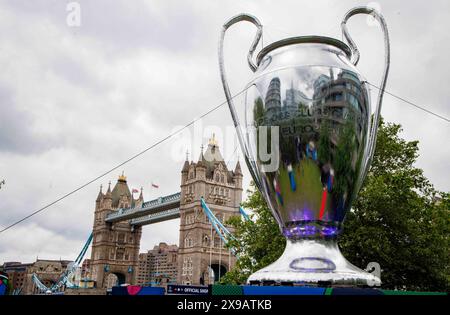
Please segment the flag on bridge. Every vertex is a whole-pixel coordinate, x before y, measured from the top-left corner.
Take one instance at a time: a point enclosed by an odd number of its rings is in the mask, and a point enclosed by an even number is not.
[[[137,193],[140,191],[138,189],[134,188],[132,189],[132,193]]]
[[[152,182],[151,185],[153,188],[159,188],[159,185],[155,184]]]

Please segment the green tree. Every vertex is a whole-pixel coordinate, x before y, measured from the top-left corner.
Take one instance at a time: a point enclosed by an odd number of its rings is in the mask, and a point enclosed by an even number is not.
[[[400,138],[401,125],[381,122],[378,133],[376,149],[369,173],[346,219],[343,232],[338,241],[344,255],[351,263],[364,268],[371,260],[380,263],[382,270],[382,287],[386,289],[431,290],[449,291],[450,287],[450,248],[449,244],[450,226],[450,194],[436,191],[424,175],[422,170],[414,166],[419,153],[417,141],[406,141]],[[259,192],[252,187],[249,198],[243,205],[254,212],[254,222],[245,222],[238,218],[232,218],[229,222],[235,229],[236,241],[231,241],[229,245],[236,248],[239,258],[235,268],[222,278],[222,283],[244,283],[249,274],[266,266],[277,259],[284,250],[285,240],[280,233],[277,225]]]
[[[338,141],[333,161],[333,165],[336,173],[333,190],[333,195],[342,196],[346,195],[349,199],[352,194],[352,184],[355,180],[355,172],[352,166],[352,160],[355,148],[354,140],[355,134],[354,126],[352,121],[347,121],[340,132],[341,134]]]
[[[318,159],[319,161],[322,165],[331,162],[331,151],[330,130],[330,125],[327,119],[324,119],[321,124],[320,129],[320,135],[318,143]]]
[[[246,209],[251,209],[255,213],[250,215],[253,220],[256,215],[257,219],[254,223],[252,220],[246,221],[242,220],[239,216],[232,217],[226,222],[235,228],[234,236],[237,238],[231,241],[226,246],[235,248],[236,252],[239,256],[235,268],[225,274],[221,279],[221,283],[236,284],[240,284],[244,283],[250,274],[266,266],[277,259],[281,255],[284,250],[285,244],[285,239],[282,235],[276,223],[261,194],[256,189],[252,184],[251,193],[248,198],[242,205]]]
[[[391,288],[419,290],[445,290],[449,288],[450,273],[449,244],[450,220],[449,193],[438,193],[425,177],[422,170],[414,166],[419,153],[418,141],[408,142],[400,138],[401,126],[396,124],[382,124],[377,139],[377,145],[373,161],[367,178],[353,205],[353,210],[348,215],[344,227],[344,232],[340,238],[339,243],[347,258],[356,265],[363,266],[370,261],[377,261],[383,269],[382,276],[384,287]]]
[[[257,128],[262,124],[264,123],[264,119],[265,113],[263,100],[259,97],[255,100],[253,111],[254,119],[254,126]]]

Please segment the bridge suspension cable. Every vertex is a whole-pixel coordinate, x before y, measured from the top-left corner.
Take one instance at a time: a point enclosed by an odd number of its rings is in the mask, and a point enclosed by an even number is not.
[[[240,213],[243,217],[245,221],[249,221],[250,219],[250,217],[248,215],[240,205],[239,209]]]
[[[233,235],[220,221],[213,213],[209,208],[203,198],[201,198],[201,205],[211,224],[220,238],[221,242],[223,241],[225,245],[228,243],[228,238],[230,238],[234,240],[236,239]],[[231,247],[230,251],[234,254],[235,254],[235,249]]]
[[[212,253],[212,249],[213,239],[212,228],[214,228],[220,238],[220,256],[219,260],[221,260],[221,255],[222,245],[221,247],[222,240],[227,246],[229,239],[237,240],[234,236],[220,221],[213,213],[209,208],[205,202],[204,198],[201,198],[201,205],[211,224],[210,256],[209,269],[209,273],[212,269],[211,267]],[[243,217],[245,221],[251,221],[250,217],[246,213],[242,207],[239,207],[239,212]],[[235,247],[231,247],[229,251],[239,259],[239,254],[237,254]],[[220,268],[219,266],[219,280],[220,278]],[[231,265],[229,259],[229,267]]]
[[[32,275],[32,279],[39,291],[47,292],[48,291],[55,292],[65,285],[66,287],[73,288],[77,288],[78,286],[72,283],[70,279],[82,262],[83,258],[87,251],[92,241],[93,237],[93,233],[91,233],[88,238],[83,247],[81,251],[75,260],[75,261],[69,264],[66,269],[55,284],[49,288],[42,283],[35,272]]]
[[[201,198],[201,205],[205,212],[208,218],[213,224],[213,226],[216,231],[225,243],[227,242],[226,237],[230,237],[233,239],[235,239],[231,232],[228,230],[212,212],[207,205],[203,198]]]

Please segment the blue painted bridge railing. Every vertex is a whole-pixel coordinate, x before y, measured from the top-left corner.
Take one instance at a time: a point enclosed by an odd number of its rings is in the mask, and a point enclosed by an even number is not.
[[[177,193],[158,198],[150,201],[144,202],[141,206],[123,209],[122,208],[110,214],[106,217],[105,221],[110,223],[114,223],[122,221],[130,220],[154,214],[168,210],[179,208],[180,204],[180,199],[181,193],[179,192]]]
[[[166,210],[161,212],[151,214],[133,219],[130,222],[131,225],[134,225],[139,226],[152,224],[169,220],[179,218],[180,216],[180,210],[178,206],[177,208],[171,209]]]

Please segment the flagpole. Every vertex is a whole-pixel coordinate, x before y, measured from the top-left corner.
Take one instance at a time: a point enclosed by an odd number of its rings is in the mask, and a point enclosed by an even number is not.
[[[219,254],[219,281],[220,283],[221,273],[221,262],[222,254],[221,256],[222,252],[222,239],[220,236],[219,251],[220,249]]]
[[[228,271],[232,270],[231,269],[231,256],[232,252],[231,254],[231,249],[229,249],[229,254],[228,252],[229,259],[228,264],[229,262]]]
[[[209,280],[211,283],[211,277],[212,263],[211,265],[212,261],[212,249],[213,251],[212,247],[214,239],[213,239],[212,222],[210,221],[211,234],[210,239],[210,255],[209,268],[210,266],[209,275]],[[214,280],[213,278],[213,282],[214,284]]]

